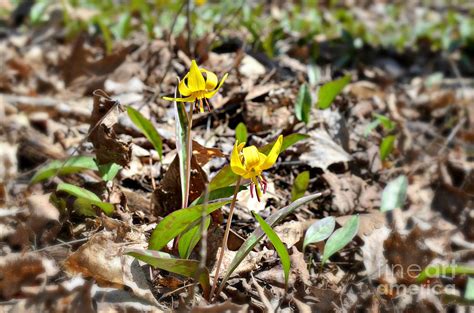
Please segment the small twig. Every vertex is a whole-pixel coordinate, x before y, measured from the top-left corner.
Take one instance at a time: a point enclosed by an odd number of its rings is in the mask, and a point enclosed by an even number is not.
[[[224,255],[224,253],[227,248],[227,243],[229,235],[233,214],[237,198],[237,195],[239,191],[241,180],[240,176],[236,183],[233,198],[231,203],[225,231],[223,240],[218,261],[216,268],[215,277],[214,275],[213,283],[210,294],[210,300],[212,301],[216,287],[217,287],[217,283],[219,276],[220,270]]]
[[[191,31],[192,33],[191,24],[191,0],[187,0],[186,12],[187,20],[186,24],[187,32],[187,48],[189,52],[191,57],[193,57],[193,52],[191,48]]]
[[[34,250],[32,251],[34,252],[38,252],[46,250],[57,247],[66,245],[70,245],[87,241],[90,238],[81,238],[83,239],[79,239],[67,242],[63,242],[58,244],[45,247],[40,249]]]

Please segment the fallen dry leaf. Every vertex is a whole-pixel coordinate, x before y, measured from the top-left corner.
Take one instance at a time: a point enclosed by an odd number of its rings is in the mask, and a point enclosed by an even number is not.
[[[342,147],[335,143],[328,133],[323,129],[317,129],[307,133],[311,136],[305,141],[306,149],[300,156],[300,160],[306,163],[310,166],[319,168],[326,169],[332,164],[350,161],[352,158]]]
[[[113,110],[117,109],[118,103],[110,98],[106,93],[100,90],[96,90],[94,93],[93,104],[93,110],[91,114],[90,125],[89,130],[90,134],[88,139],[93,143],[97,159],[99,164],[104,164],[115,163],[123,166],[127,166],[131,159],[131,155],[130,142],[125,142],[118,137],[113,128],[113,125],[108,125],[104,122],[108,114]]]

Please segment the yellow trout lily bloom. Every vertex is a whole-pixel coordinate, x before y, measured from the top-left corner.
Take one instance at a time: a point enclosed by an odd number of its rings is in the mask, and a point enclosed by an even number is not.
[[[195,106],[199,108],[201,112],[204,112],[203,101],[209,110],[210,110],[208,99],[214,96],[221,87],[228,75],[229,74],[225,74],[219,84],[216,74],[203,68],[199,68],[195,60],[192,60],[191,66],[189,71],[179,83],[178,89],[183,98],[162,97],[166,100],[182,102],[194,102]]]
[[[273,166],[278,158],[281,148],[284,136],[280,135],[273,146],[270,152],[266,155],[258,151],[258,149],[254,146],[244,147],[246,143],[240,143],[236,142],[232,152],[230,164],[232,171],[236,174],[246,179],[250,179],[251,181],[250,190],[252,198],[254,189],[259,201],[262,194],[261,189],[262,187],[264,193],[266,192],[267,182],[262,175],[263,171]]]

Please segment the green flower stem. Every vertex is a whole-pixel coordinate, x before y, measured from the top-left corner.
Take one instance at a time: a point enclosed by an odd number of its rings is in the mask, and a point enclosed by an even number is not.
[[[189,198],[191,173],[192,148],[192,139],[191,135],[193,116],[194,105],[192,103],[188,114],[188,118],[189,122],[187,131],[188,133],[187,138],[188,142],[186,143],[188,148],[187,154],[188,156],[186,166],[186,182],[185,191],[186,189],[183,199],[182,208],[184,208],[188,207]]]
[[[241,179],[240,175],[236,183],[233,197],[232,201],[230,205],[229,214],[227,221],[225,232],[221,247],[220,253],[212,286],[209,299],[213,300],[214,293],[216,288],[223,259],[225,250],[227,250],[227,243],[230,231],[230,228],[232,220],[234,210],[237,199],[237,195],[239,191],[241,181],[242,177]]]

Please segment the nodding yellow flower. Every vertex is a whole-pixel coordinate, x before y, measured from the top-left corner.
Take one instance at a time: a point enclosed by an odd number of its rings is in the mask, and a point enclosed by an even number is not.
[[[232,171],[236,174],[246,179],[250,179],[251,181],[250,190],[252,198],[254,189],[259,202],[262,194],[261,187],[264,193],[266,192],[267,182],[262,175],[263,171],[273,166],[278,158],[281,148],[284,136],[280,135],[268,155],[262,153],[254,146],[244,147],[246,143],[240,143],[236,142],[232,152],[230,164]]]
[[[217,76],[212,72],[202,68],[199,68],[195,60],[192,60],[191,66],[189,71],[179,83],[178,89],[183,98],[162,97],[166,100],[182,102],[194,102],[196,109],[199,105],[200,112],[204,112],[204,108],[203,103],[205,103],[210,112],[210,107],[208,99],[214,96],[223,84],[228,75],[226,72],[219,84]]]

